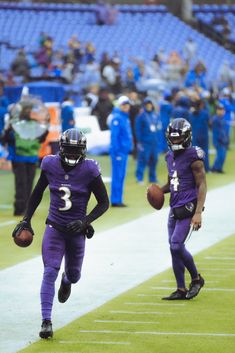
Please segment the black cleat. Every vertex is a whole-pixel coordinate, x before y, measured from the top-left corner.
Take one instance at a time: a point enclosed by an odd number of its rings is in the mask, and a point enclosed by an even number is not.
[[[127,205],[123,203],[114,203],[110,205],[112,206],[110,207],[123,207],[121,208],[126,207],[127,207]]]
[[[198,274],[199,279],[193,280],[192,281],[190,285],[189,289],[186,296],[187,299],[191,299],[197,296],[200,290],[204,285],[205,281],[204,280],[201,276],[202,275]]]
[[[39,336],[44,339],[49,339],[47,338],[53,337],[52,322],[49,320],[46,319],[42,321],[41,330],[39,333]]]
[[[176,290],[176,291],[172,293],[168,296],[167,297],[163,297],[162,300],[184,300],[188,299],[186,297],[187,291],[183,291],[179,289]]]
[[[61,303],[65,303],[68,299],[71,293],[71,284],[65,284],[63,280],[65,276],[65,273],[63,273],[62,276],[60,287],[58,291],[58,301]]]

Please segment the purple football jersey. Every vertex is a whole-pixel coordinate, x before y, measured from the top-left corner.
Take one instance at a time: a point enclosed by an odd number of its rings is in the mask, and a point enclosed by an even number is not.
[[[204,160],[204,152],[201,148],[197,147],[190,147],[176,154],[171,151],[167,152],[166,159],[168,171],[170,179],[170,190],[171,194],[170,199],[170,207],[178,207],[183,205],[197,198],[197,190],[194,177],[192,170],[191,165],[194,161],[200,160]]]
[[[86,214],[88,202],[90,198],[91,192],[90,184],[94,179],[101,174],[98,162],[91,159],[85,159],[77,164],[74,168],[72,168],[67,172],[63,169],[59,155],[50,155],[43,158],[41,168],[45,173],[49,182],[50,196],[50,205],[48,219],[60,225],[65,226],[70,222],[78,219],[83,220]]]

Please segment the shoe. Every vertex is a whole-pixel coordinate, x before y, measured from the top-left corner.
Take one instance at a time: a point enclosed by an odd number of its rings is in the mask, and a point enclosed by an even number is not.
[[[198,294],[200,290],[204,285],[205,281],[204,280],[201,276],[202,275],[198,274],[199,279],[193,280],[192,281],[189,287],[189,289],[186,295],[187,300],[188,299],[191,299],[198,295]]]
[[[123,203],[115,203],[111,204],[111,207],[127,207],[127,205]]]
[[[65,303],[68,299],[71,293],[71,284],[65,284],[63,280],[65,276],[65,273],[63,273],[62,276],[60,287],[58,291],[58,301],[61,303]]]
[[[187,291],[183,291],[179,289],[176,290],[176,291],[172,293],[168,296],[167,297],[163,297],[162,300],[183,300],[187,299],[186,297]]]
[[[47,338],[53,337],[52,322],[49,320],[46,319],[42,321],[41,330],[39,333],[39,336],[44,339],[49,339]]]

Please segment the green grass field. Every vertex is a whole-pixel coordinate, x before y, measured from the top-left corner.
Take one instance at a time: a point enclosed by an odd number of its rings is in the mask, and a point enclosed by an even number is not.
[[[234,288],[235,276],[235,257],[233,256],[235,247],[235,234],[222,242],[205,251],[201,252],[195,259],[206,280],[206,285],[202,290],[199,297],[191,301],[173,302],[175,303],[161,301],[162,296],[174,290],[174,279],[170,270],[164,272],[110,301],[104,305],[57,331],[52,341],[40,341],[19,352],[30,353],[67,353],[71,352],[84,353],[140,353],[144,352],[153,353],[157,352],[164,353],[176,353],[180,352],[195,353],[201,352],[226,353],[232,353],[235,349],[235,336],[234,325],[235,309]]]
[[[229,335],[234,333],[235,301],[234,297],[235,289],[234,285],[235,279],[235,234],[229,238],[196,256],[196,260],[202,273],[205,277],[207,283],[200,296],[192,301],[172,304],[161,301],[161,296],[168,294],[176,288],[171,270],[166,271],[135,288],[114,299],[97,309],[73,322],[69,325],[55,332],[53,340],[37,342],[20,352],[38,353],[57,352],[98,353],[102,352],[113,353],[145,352],[150,353],[199,353],[231,353],[235,352],[235,336]],[[21,219],[12,216],[13,211],[14,183],[12,173],[0,171],[1,184],[0,207],[0,245],[1,249],[0,270],[39,255],[41,251],[41,242],[49,200],[49,193],[45,192],[44,198],[33,219],[32,224],[36,234],[32,245],[26,249],[17,248],[12,240],[11,235],[14,224],[9,222],[16,222]],[[145,186],[137,185],[134,177],[135,161],[130,157],[125,189],[125,202],[130,206],[126,209],[111,209],[100,219],[93,223],[97,232],[105,230],[153,212],[146,200],[147,181]],[[208,190],[216,188],[235,181],[235,149],[234,144],[228,153],[224,175],[207,174]],[[163,156],[161,156],[158,167],[158,174],[160,185],[166,182],[166,169]],[[104,176],[110,176],[110,165],[108,156],[96,157],[100,162]],[[95,200],[91,199],[90,208],[94,205]]]

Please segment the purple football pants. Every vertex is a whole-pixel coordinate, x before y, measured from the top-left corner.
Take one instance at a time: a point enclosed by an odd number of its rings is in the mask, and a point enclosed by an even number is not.
[[[42,280],[40,296],[41,296],[41,307],[42,319],[51,319],[51,314],[55,292],[55,284],[60,268],[63,257],[65,261],[65,265],[66,283],[74,283],[78,282],[81,276],[81,272],[85,249],[85,236],[81,235],[71,235],[62,233],[56,230],[51,226],[47,224],[45,231],[42,244],[42,255],[44,267],[43,279]]]
[[[186,248],[184,243],[189,232],[190,228],[191,218],[187,218],[182,220],[176,220],[174,219],[172,210],[170,210],[168,221],[168,232],[170,248],[172,260],[172,265],[177,284],[177,288],[186,288],[185,283],[185,267],[189,272],[192,279],[196,278],[198,274],[194,261],[192,256]]]

